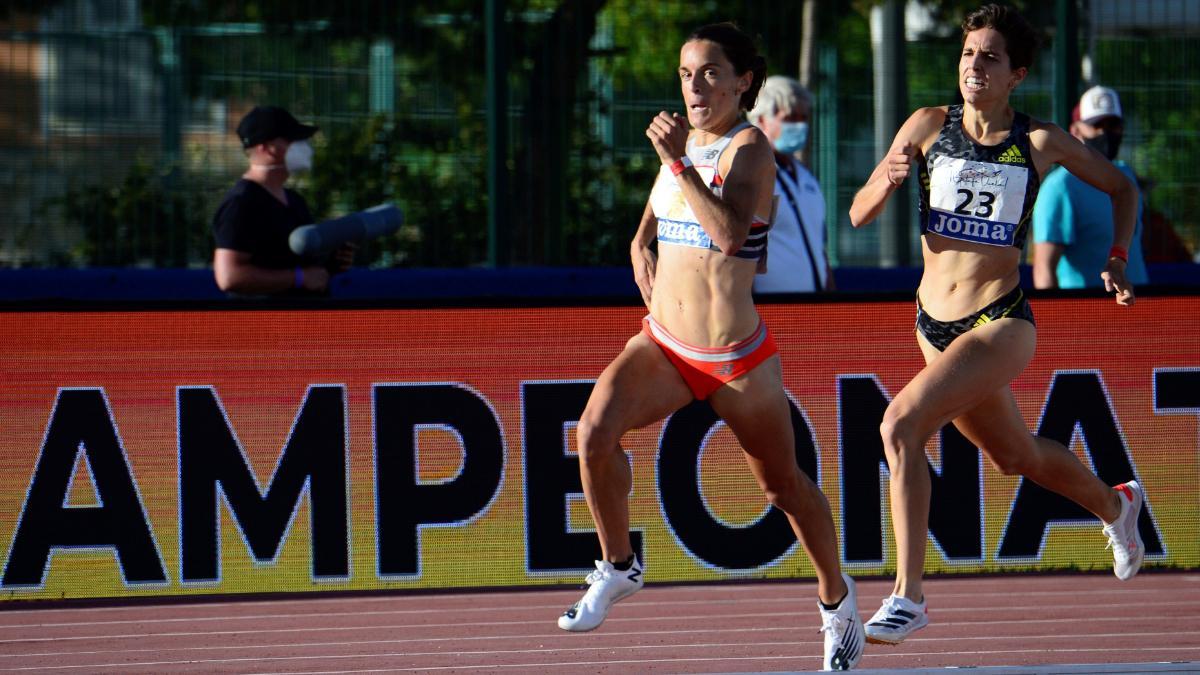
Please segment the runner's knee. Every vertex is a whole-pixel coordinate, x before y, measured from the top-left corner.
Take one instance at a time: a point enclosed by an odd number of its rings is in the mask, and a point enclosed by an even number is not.
[[[902,463],[924,458],[924,442],[919,437],[919,430],[914,416],[898,409],[893,405],[889,405],[880,424],[880,432],[887,458],[890,465],[898,461]]]
[[[1034,456],[1029,452],[1018,448],[1011,448],[998,451],[988,448],[981,448],[981,450],[997,470],[1004,475],[1028,475],[1033,465]]]
[[[609,454],[617,450],[619,446],[619,435],[606,425],[598,423],[589,416],[585,414],[578,424],[576,429],[577,441],[577,449],[580,457],[580,461],[586,464],[604,460]]]
[[[988,454],[989,459],[993,466],[1003,475],[1023,475],[1025,463],[1019,457],[1008,455],[996,455]]]
[[[793,513],[803,505],[804,488],[802,477],[798,467],[793,471],[787,471],[771,472],[765,476],[759,477],[760,487],[769,504],[782,510],[786,513]]]

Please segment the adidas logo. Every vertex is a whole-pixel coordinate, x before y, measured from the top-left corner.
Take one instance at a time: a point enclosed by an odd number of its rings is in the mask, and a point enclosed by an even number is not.
[[[1008,163],[1023,164],[1027,162],[1019,150],[1017,146],[1013,145],[999,155],[996,161]]]

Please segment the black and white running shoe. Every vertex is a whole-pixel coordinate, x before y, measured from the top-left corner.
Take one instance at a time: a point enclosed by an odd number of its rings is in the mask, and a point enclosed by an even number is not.
[[[593,630],[603,622],[612,606],[618,601],[627,597],[643,587],[643,567],[635,557],[629,570],[618,570],[608,561],[595,561],[596,569],[587,575],[586,583],[590,586],[581,599],[565,611],[558,619],[558,625],[563,631],[582,632]]]
[[[886,644],[895,645],[904,641],[909,635],[928,624],[926,602],[916,603],[904,597],[894,594],[883,600],[881,607],[866,624],[867,641],[876,644]]]
[[[823,668],[828,671],[840,671],[852,669],[862,657],[865,645],[863,625],[857,609],[857,604],[855,583],[848,575],[842,574],[849,592],[835,610],[826,610],[820,606],[822,621],[820,632],[825,632]]]

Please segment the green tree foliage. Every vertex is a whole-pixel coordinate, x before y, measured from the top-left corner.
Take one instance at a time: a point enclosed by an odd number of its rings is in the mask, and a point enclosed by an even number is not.
[[[646,2],[639,0],[610,0],[604,13],[612,23],[616,48],[611,58],[604,61],[604,66],[614,80],[630,83],[663,82],[664,78],[673,85],[675,77],[675,67],[683,37],[702,24],[731,18],[722,14],[720,4],[714,0],[694,2]]]
[[[119,182],[71,187],[61,197],[47,201],[41,208],[43,215],[57,214],[62,219],[79,227],[82,237],[66,258],[56,262],[66,266],[123,266],[184,267],[199,251],[210,252],[212,247],[208,221],[208,204],[201,193],[178,188],[193,179],[177,171],[156,171],[153,162],[139,157]]]
[[[1141,38],[1110,38],[1097,41],[1095,52],[1095,71],[1101,75],[1099,83],[1116,89],[1120,97],[1125,118],[1125,137],[1120,156],[1130,162],[1139,177],[1146,180],[1149,188],[1144,196],[1147,206],[1161,212],[1178,233],[1191,243],[1193,250],[1200,250],[1200,192],[1196,188],[1196,159],[1200,150],[1200,90],[1191,85],[1191,76],[1200,58],[1200,48],[1180,48],[1185,39],[1177,35]]]
[[[385,116],[376,116],[361,124],[335,127],[318,146],[313,172],[302,187],[319,217],[332,217],[387,202],[395,203],[405,212],[405,225],[398,236],[367,243],[357,258],[361,264],[380,267],[420,264],[433,260],[444,266],[467,266],[478,262],[486,248],[486,182],[482,159],[474,150],[480,146],[484,132],[482,119],[458,128],[457,133],[448,133],[444,125],[408,119],[392,120]]]
[[[144,25],[179,48],[181,91],[194,102],[225,101],[231,120],[259,102],[285,105],[303,120],[318,122],[316,171],[298,181],[319,219],[390,201],[404,209],[407,223],[401,235],[363,247],[359,262],[375,266],[412,265],[463,266],[486,261],[488,197],[483,0],[406,1],[383,0],[141,0]],[[732,19],[757,39],[772,73],[797,75],[800,34],[800,2],[699,0],[508,0],[508,154],[513,264],[622,265],[658,166],[643,131],[656,112],[681,108],[676,67],[680,43],[691,30],[705,23]],[[207,222],[220,193],[210,186],[232,184],[242,167],[216,163],[202,181],[165,182],[146,161],[116,183],[72,188],[48,207],[88,233],[71,258],[78,264],[197,264],[195,242],[207,237]],[[837,47],[838,81],[813,83],[817,92],[836,85],[837,110],[816,110],[817,115],[838,114],[838,140],[816,139],[840,147],[839,175],[821,179],[847,186],[859,183],[876,158],[861,150],[871,143],[872,59],[867,14],[880,0],[820,3],[818,41]],[[1195,213],[1189,133],[1196,127],[1195,105],[1164,106],[1145,100],[1146,123],[1138,129],[1135,168],[1157,181],[1156,196],[1174,219]],[[946,104],[954,95],[959,21],[978,0],[929,0],[938,30],[908,47],[911,106]],[[372,115],[373,62],[381,45],[391,49],[393,113]],[[1026,85],[1013,104],[1035,115],[1046,116],[1049,99],[1042,89]],[[1157,72],[1168,55],[1152,49],[1117,59],[1140,72]],[[64,0],[0,0],[0,17],[16,12],[45,12]],[[1013,2],[1053,37],[1053,3]],[[146,252],[131,246],[156,241]],[[1051,76],[1037,65],[1035,77]]]

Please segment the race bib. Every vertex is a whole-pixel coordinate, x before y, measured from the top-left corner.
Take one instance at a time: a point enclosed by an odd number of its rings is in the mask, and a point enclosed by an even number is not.
[[[657,228],[657,239],[661,242],[706,249],[712,248],[712,240],[698,223],[684,222],[659,218]]]
[[[671,173],[669,167],[663,166],[651,193],[651,207],[658,221],[657,238],[661,242],[706,249],[712,248],[712,240],[700,225],[697,218],[685,199],[676,179]],[[711,184],[715,171],[712,167],[696,166],[697,170],[706,184]]]
[[[1013,246],[1024,204],[1029,170],[1024,167],[946,157],[942,156],[935,159],[930,169],[930,207],[926,230],[954,239],[997,246]]]

